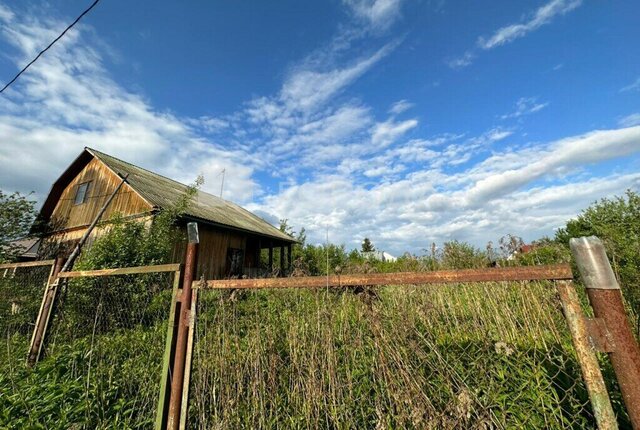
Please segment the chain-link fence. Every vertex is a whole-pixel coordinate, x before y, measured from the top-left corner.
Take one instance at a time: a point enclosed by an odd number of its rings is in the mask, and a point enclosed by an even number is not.
[[[593,428],[596,423],[554,282],[527,282],[273,290],[198,290],[188,417],[189,428]],[[172,296],[177,272],[61,278],[41,358],[35,369],[25,367],[26,355],[51,265],[0,271],[0,326],[3,335],[0,380],[0,428],[151,428],[155,420]],[[630,426],[606,353],[598,355],[621,428]]]
[[[437,428],[595,428],[596,422],[553,282],[507,283],[419,286],[316,290],[199,291],[190,394],[189,425],[193,428]]]
[[[18,263],[14,265],[4,265],[0,270],[0,333],[2,337],[2,343],[0,347],[0,365],[2,369],[0,378],[9,377],[16,366],[24,364],[29,345],[30,338],[33,331],[47,282],[51,271],[52,261],[48,261],[35,265],[26,265]]]
[[[155,418],[169,313],[174,283],[174,272],[114,276],[80,277],[60,280],[58,295],[52,314],[41,357],[35,368],[20,375],[15,380],[11,390],[10,399],[5,401],[5,409],[0,415],[0,428],[4,417],[10,428],[151,428]]]

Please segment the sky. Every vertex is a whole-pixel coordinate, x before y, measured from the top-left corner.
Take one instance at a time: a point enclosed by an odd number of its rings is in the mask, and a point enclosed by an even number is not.
[[[86,145],[188,184],[202,173],[205,191],[219,195],[224,171],[223,197],[251,210],[274,224],[285,217],[297,232],[303,226],[311,243],[323,242],[328,231],[330,241],[355,248],[368,236],[377,248],[393,253],[420,253],[434,242],[462,240],[480,247],[510,232],[528,241],[550,234],[596,200],[640,189],[640,28],[640,3],[635,1],[601,2],[577,0],[506,1],[350,0],[257,2],[191,1],[187,2],[103,0],[0,97],[0,190],[28,193],[41,204],[54,181]],[[90,1],[0,1],[0,83],[6,83],[89,5]]]

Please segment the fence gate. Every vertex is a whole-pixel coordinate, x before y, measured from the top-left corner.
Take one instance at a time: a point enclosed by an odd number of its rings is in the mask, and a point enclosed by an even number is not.
[[[599,364],[604,363],[611,381],[612,372],[606,360],[607,345],[595,335],[599,321],[585,317],[580,301],[585,292],[574,289],[570,265],[472,270],[266,279],[237,279],[194,282],[194,303],[188,323],[194,335],[187,355],[192,358],[184,382],[188,400],[182,399],[181,428],[437,428],[605,428],[630,427],[629,418],[616,391],[613,409]]]
[[[153,426],[160,387],[163,382],[160,378],[165,350],[170,310],[180,277],[180,264],[59,273],[47,286],[42,303],[46,302],[48,293],[55,290],[56,296],[49,316],[39,318],[46,329],[42,336],[37,365],[31,369],[25,365],[26,342],[21,350],[21,366],[16,368],[9,385],[0,383],[0,397],[5,399],[3,414],[0,414],[0,427],[23,428],[39,426],[56,427],[61,425],[57,420],[63,420],[65,426],[81,428],[149,428]]]
[[[16,368],[24,366],[24,358],[29,345],[29,340],[32,335],[42,300],[53,266],[54,260],[45,261],[3,264],[0,265],[0,333],[2,337],[2,343],[0,347],[0,360],[2,364],[4,377],[11,378]]]

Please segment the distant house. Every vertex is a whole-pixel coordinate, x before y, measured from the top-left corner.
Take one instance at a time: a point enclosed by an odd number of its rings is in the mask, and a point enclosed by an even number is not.
[[[527,254],[536,250],[539,246],[534,243],[532,244],[524,244],[520,246],[510,254],[507,258],[508,262],[516,259],[518,255],[522,255]]]
[[[390,254],[384,251],[371,251],[367,252],[362,252],[363,257],[366,259],[385,262],[393,262],[397,261],[397,258]]]
[[[117,212],[127,219],[151,222],[161,209],[175,204],[188,190],[188,186],[90,148],[85,148],[53,185],[38,216],[38,224],[48,223],[54,228],[46,234],[44,240],[62,245],[60,249],[67,253],[81,237],[106,201],[121,181],[121,177],[128,174],[127,182],[119,191],[102,217],[104,222]],[[186,213],[180,218],[179,226],[186,229],[186,222],[198,221],[200,243],[198,257],[198,277],[203,275],[209,279],[243,275],[253,277],[258,275],[261,250],[268,249],[271,256],[274,248],[280,248],[281,262],[284,269],[284,261],[291,262],[291,247],[295,240],[256,215],[231,202],[202,191],[198,191]],[[175,260],[180,263],[184,254],[184,243],[175,243]],[[105,226],[101,226],[92,233],[92,238],[104,232]],[[288,250],[288,258],[283,257]]]
[[[17,261],[21,262],[28,261],[37,260],[40,242],[41,241],[37,238],[28,237],[17,240],[13,241],[9,244],[13,247],[11,248],[16,250],[17,256]]]

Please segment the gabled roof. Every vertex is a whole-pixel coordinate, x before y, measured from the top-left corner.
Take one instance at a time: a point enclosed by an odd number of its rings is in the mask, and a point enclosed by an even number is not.
[[[94,157],[102,162],[115,173],[121,176],[128,175],[127,182],[130,187],[156,208],[165,208],[177,203],[181,197],[185,195],[188,189],[186,185],[119,159],[91,148],[86,148],[83,152],[56,182],[42,209],[41,218],[46,219],[51,215],[57,201],[55,190],[65,187],[59,182],[68,182],[73,179],[86,164]],[[238,205],[203,191],[198,191],[184,216],[202,222],[270,237],[277,240],[293,243],[297,241],[292,237],[282,232],[266,221]]]

